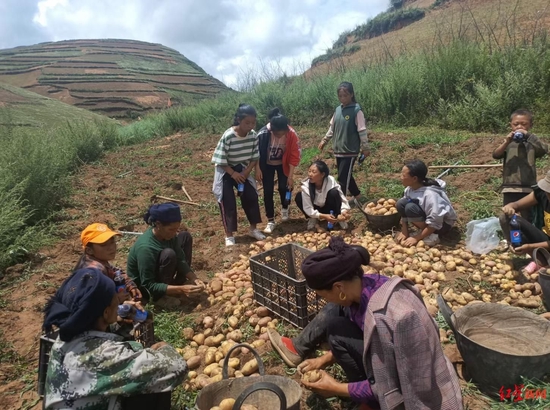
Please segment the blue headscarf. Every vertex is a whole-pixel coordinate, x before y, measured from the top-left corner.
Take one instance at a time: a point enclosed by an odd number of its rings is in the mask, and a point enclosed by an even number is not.
[[[173,203],[163,203],[161,204],[156,204],[152,205],[144,216],[144,219],[147,224],[153,224],[158,221],[165,224],[176,222],[181,222],[182,218],[180,208],[177,204]]]
[[[96,320],[102,316],[106,308],[111,305],[112,299],[116,293],[114,281],[105,275],[99,269],[85,268],[74,271],[61,286],[47,304],[45,308],[44,328],[47,332],[51,332],[53,324],[59,328],[59,336],[62,341],[69,341],[82,332],[92,329]]]

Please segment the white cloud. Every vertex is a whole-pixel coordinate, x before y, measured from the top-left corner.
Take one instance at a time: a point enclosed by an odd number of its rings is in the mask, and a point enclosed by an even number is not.
[[[177,50],[198,64],[210,74],[230,85],[235,85],[240,72],[245,71],[261,62],[265,64],[277,64],[294,74],[296,67],[307,68],[314,57],[325,52],[343,31],[351,29],[387,8],[389,0],[375,0],[344,2],[336,0],[280,0],[276,2],[268,0],[40,0],[2,0],[0,7],[0,49],[39,42],[83,38],[124,38],[160,43]]]

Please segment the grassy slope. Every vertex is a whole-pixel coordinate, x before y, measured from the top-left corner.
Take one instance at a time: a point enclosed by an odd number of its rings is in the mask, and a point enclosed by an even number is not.
[[[545,27],[550,27],[550,3],[546,0],[450,0],[441,6],[431,10],[426,10],[426,16],[422,19],[398,30],[367,40],[349,39],[350,43],[358,45],[362,48],[352,55],[339,57],[310,69],[309,73],[315,73],[339,70],[349,66],[367,64],[380,60],[386,61],[402,53],[411,53],[442,44],[446,44],[454,39],[468,38],[491,43],[496,48],[529,38],[535,30]],[[406,7],[428,7],[434,1],[419,0]]]
[[[165,108],[173,104],[189,104],[201,99],[214,96],[227,89],[222,83],[205,73],[203,69],[176,51],[161,45],[129,40],[113,40],[74,40],[40,44],[32,46],[0,50],[0,81],[27,88],[40,94],[50,96],[73,105],[119,117],[136,116],[153,109]]]
[[[0,105],[0,126],[11,124],[17,127],[24,127],[34,133],[42,132],[46,129],[54,128],[68,121],[82,121],[105,120],[105,117],[87,110],[81,109],[61,102],[57,100],[45,97],[18,87],[13,86],[0,82],[0,101],[4,101]]]

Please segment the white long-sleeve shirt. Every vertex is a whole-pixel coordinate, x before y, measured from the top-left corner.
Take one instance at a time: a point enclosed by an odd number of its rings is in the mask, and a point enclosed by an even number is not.
[[[337,188],[342,200],[342,204],[341,211],[349,211],[350,207],[347,198],[343,193],[340,186],[333,176],[328,176],[324,181],[321,190],[316,190],[314,201],[311,200],[309,188],[309,178],[302,181],[301,189],[304,212],[311,218],[319,219],[320,212],[313,207],[315,206],[322,207],[325,205],[328,192],[333,188]]]

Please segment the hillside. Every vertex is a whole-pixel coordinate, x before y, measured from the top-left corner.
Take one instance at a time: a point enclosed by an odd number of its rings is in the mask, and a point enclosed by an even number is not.
[[[72,106],[51,98],[48,98],[24,89],[0,82],[0,130],[5,126],[24,127],[26,131],[33,133],[43,132],[47,129],[51,129],[70,121],[82,121],[105,120],[105,117],[87,110]]]
[[[114,117],[136,118],[151,110],[160,109],[179,104],[192,104],[198,100],[214,96],[227,89],[224,84],[207,74],[198,66],[176,51],[162,45],[130,40],[104,39],[106,40],[77,40],[43,43],[31,46],[0,50],[0,81],[55,99],[74,106]]]
[[[486,43],[490,49],[500,49],[506,46],[532,42],[535,34],[550,27],[550,2],[546,0],[417,0],[404,2],[401,15],[397,15],[389,10],[377,16],[352,30],[342,33],[326,53],[314,59],[309,73],[340,71],[350,66],[367,65],[381,61],[390,61],[401,54],[408,54],[432,49],[459,39],[467,39]]]

